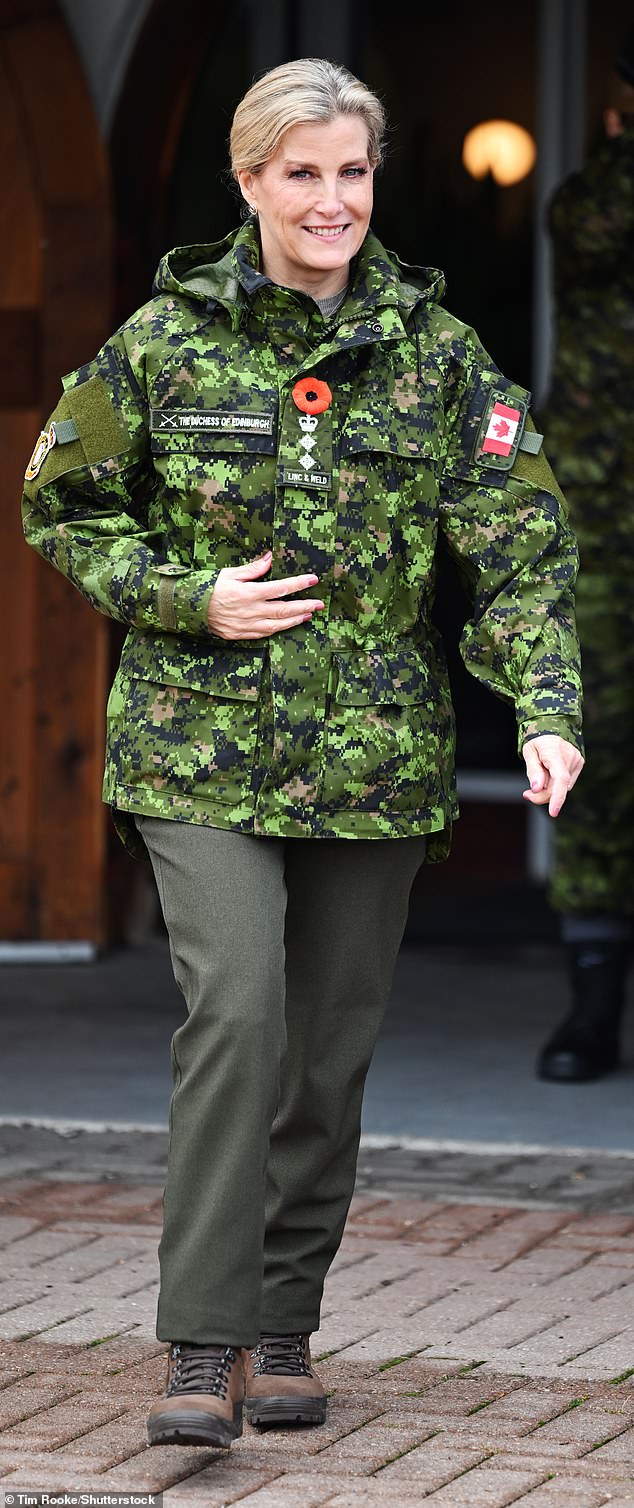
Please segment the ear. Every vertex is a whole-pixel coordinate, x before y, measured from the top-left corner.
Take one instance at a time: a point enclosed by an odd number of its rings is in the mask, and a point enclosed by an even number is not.
[[[604,109],[603,118],[605,131],[608,138],[615,138],[621,135],[624,129],[623,119],[619,111],[611,107]]]
[[[256,188],[257,180],[256,175],[247,170],[238,170],[237,175],[238,183],[242,194],[249,207],[257,209]]]

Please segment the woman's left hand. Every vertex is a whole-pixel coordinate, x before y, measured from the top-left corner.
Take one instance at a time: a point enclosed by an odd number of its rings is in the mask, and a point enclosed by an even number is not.
[[[531,788],[523,792],[524,798],[536,805],[548,803],[549,815],[554,818],[558,816],[567,794],[573,787],[584,766],[584,758],[571,743],[556,735],[542,735],[526,743],[522,751]]]

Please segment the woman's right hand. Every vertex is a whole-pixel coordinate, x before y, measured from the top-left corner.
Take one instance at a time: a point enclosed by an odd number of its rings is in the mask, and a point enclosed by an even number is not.
[[[242,566],[222,568],[219,572],[208,606],[208,625],[213,633],[228,640],[266,637],[310,620],[314,612],[324,608],[323,602],[312,598],[300,598],[288,603],[284,602],[284,597],[315,585],[319,579],[315,574],[291,577],[265,582],[260,580],[270,568],[272,561],[272,551],[267,551],[264,555]]]

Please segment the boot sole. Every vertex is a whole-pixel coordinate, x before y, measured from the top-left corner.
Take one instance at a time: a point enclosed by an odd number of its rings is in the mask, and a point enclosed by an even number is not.
[[[189,1413],[179,1412],[177,1419],[172,1415],[156,1415],[148,1423],[148,1442],[150,1446],[169,1444],[180,1445],[209,1446],[227,1449],[242,1433],[242,1408],[239,1404],[234,1411],[233,1421],[220,1418],[215,1418],[201,1411],[193,1410]]]
[[[298,1424],[323,1424],[326,1418],[327,1400],[319,1397],[311,1398],[281,1396],[245,1401],[245,1414],[248,1421],[253,1427],[269,1427],[277,1425],[292,1426]]]
[[[618,1059],[610,1060],[598,1065],[589,1065],[585,1068],[581,1066],[579,1062],[573,1062],[564,1055],[560,1057],[554,1056],[547,1061],[539,1061],[537,1068],[538,1077],[545,1081],[563,1083],[582,1083],[594,1081],[616,1070],[619,1066]]]

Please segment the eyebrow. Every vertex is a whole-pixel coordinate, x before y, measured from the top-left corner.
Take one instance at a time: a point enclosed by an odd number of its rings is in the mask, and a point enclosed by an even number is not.
[[[284,166],[297,167],[315,170],[319,165],[311,163],[303,159],[291,159],[283,158]],[[341,164],[342,169],[367,163],[369,160],[367,154],[359,154],[359,156]]]

